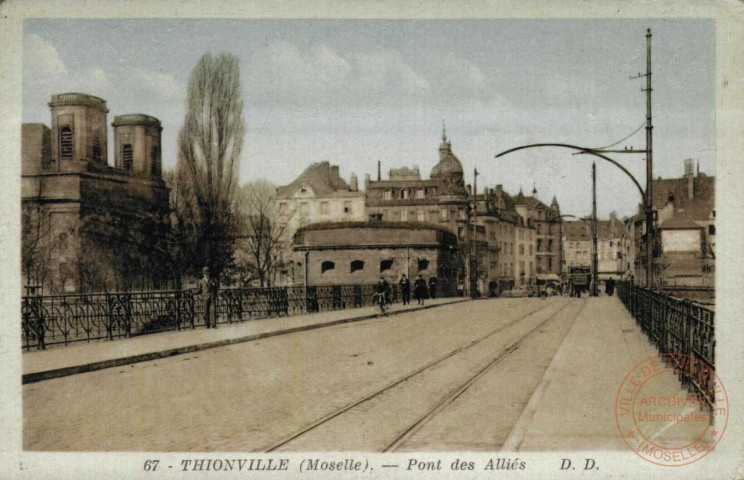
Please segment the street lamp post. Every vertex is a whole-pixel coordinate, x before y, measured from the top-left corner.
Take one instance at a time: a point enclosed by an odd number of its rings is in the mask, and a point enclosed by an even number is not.
[[[473,271],[473,278],[471,282],[471,298],[478,298],[478,242],[477,229],[478,225],[477,220],[477,211],[478,207],[477,194],[477,179],[478,173],[477,169],[474,169],[473,202],[473,215],[474,219],[473,232],[474,256]]]

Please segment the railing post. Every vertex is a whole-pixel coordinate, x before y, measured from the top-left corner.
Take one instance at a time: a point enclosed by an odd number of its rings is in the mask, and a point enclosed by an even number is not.
[[[181,299],[182,293],[180,290],[175,292],[176,319],[176,323],[177,331],[180,331],[181,327]]]

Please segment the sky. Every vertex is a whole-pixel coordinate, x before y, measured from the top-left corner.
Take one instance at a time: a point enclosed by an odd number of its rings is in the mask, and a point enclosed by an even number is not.
[[[715,29],[713,20],[596,20],[205,20],[131,19],[101,20],[31,19],[24,21],[23,122],[51,123],[48,103],[53,93],[81,92],[105,98],[109,109],[109,125],[117,114],[144,113],[161,119],[164,169],[176,168],[177,136],[185,114],[185,94],[190,73],[202,54],[228,52],[239,57],[246,130],[239,171],[241,182],[264,178],[278,185],[287,184],[313,162],[328,161],[339,166],[343,178],[355,172],[363,185],[364,174],[377,175],[377,161],[382,163],[383,179],[390,168],[417,165],[426,179],[437,161],[443,121],[454,152],[464,166],[466,182],[473,183],[473,168],[479,169],[478,188],[502,184],[508,193],[532,192],[548,204],[555,195],[563,213],[581,216],[591,213],[591,157],[556,148],[530,149],[495,159],[495,153],[525,144],[552,142],[598,147],[616,143],[645,123],[645,79],[630,79],[646,69],[646,28],[652,28],[653,68],[654,176],[681,177],[684,159],[693,158],[707,175],[715,175]],[[642,198],[630,180],[616,167],[597,159],[597,200],[600,218],[614,211],[621,216],[634,214]],[[613,155],[645,185],[644,155]],[[644,128],[617,146],[645,149]],[[109,127],[109,151],[114,141]]]

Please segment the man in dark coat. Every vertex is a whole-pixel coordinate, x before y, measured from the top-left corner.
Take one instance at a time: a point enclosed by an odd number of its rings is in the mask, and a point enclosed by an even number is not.
[[[427,293],[427,287],[426,282],[420,274],[415,281],[414,286],[414,293],[419,305],[424,305],[424,301],[426,297]]]
[[[195,293],[195,297],[203,303],[204,307],[204,316],[206,328],[211,328],[212,324],[214,328],[217,328],[216,317],[212,323],[211,317],[215,294],[216,286],[214,282],[210,277],[210,271],[208,267],[203,267],[203,276],[197,283],[197,287]]]
[[[615,284],[615,283],[614,279],[610,278],[605,282],[606,289],[606,293],[608,296],[612,296],[614,292]]]
[[[400,282],[399,282],[401,290],[402,302],[404,306],[410,304],[411,283],[405,274],[402,274]]]
[[[436,277],[432,276],[429,281],[429,296],[431,299],[435,299],[436,297],[437,283],[438,282]]]

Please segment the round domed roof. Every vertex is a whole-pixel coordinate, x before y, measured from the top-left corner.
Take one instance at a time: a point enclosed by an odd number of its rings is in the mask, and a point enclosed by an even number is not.
[[[449,154],[442,159],[438,165],[439,168],[438,171],[440,174],[453,173],[463,173],[463,169],[461,164],[455,155],[450,152]]]
[[[443,140],[439,148],[440,160],[438,164],[431,170],[430,178],[435,178],[441,174],[458,173],[463,173],[463,168],[458,158],[452,153],[451,146],[451,142],[447,140],[445,135],[443,135]]]

